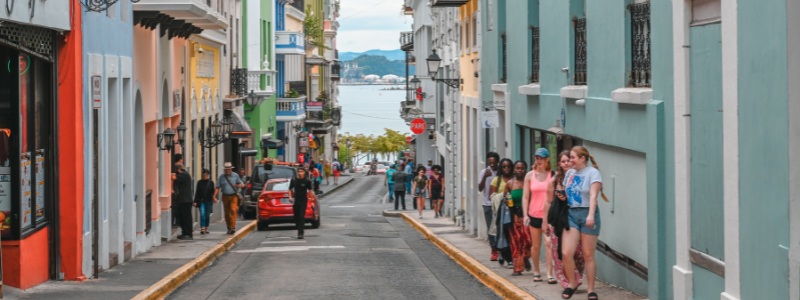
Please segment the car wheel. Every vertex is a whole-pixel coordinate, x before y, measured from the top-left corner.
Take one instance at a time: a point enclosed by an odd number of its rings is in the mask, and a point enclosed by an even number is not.
[[[243,213],[243,218],[249,220],[255,219],[256,217],[256,211],[251,211],[245,210]]]
[[[311,228],[315,229],[320,227],[321,223],[321,217],[320,217],[316,220],[312,220],[311,223]]]
[[[259,221],[257,224],[257,230],[259,231],[263,231],[267,230],[269,224],[265,221]]]

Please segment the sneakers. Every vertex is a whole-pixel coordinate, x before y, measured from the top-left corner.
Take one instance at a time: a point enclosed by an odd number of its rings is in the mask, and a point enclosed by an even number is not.
[[[182,240],[193,240],[193,237],[186,235],[180,235],[182,236],[178,236],[177,239]]]
[[[297,237],[297,239],[304,239],[303,233],[299,233]]]
[[[424,217],[421,215],[419,215],[419,219],[422,219]]]
[[[233,233],[234,235],[236,231],[234,230],[236,229],[228,229],[227,234],[232,235]]]
[[[499,251],[493,250],[491,256],[490,261],[497,261],[499,256]]]
[[[434,218],[439,218],[438,212],[437,215],[436,213]]]

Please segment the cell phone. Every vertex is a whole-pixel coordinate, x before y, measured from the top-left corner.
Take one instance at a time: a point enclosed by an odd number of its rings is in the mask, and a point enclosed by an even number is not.
[[[529,219],[525,222],[525,226],[529,226],[530,224],[530,219]]]
[[[555,193],[559,195],[566,196],[565,191],[563,190],[555,190]]]

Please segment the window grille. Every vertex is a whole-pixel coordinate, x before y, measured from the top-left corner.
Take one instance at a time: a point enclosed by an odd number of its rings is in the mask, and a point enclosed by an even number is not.
[[[502,73],[501,82],[506,83],[507,81],[507,36],[505,32],[504,31],[501,35],[502,60]]]
[[[631,41],[631,58],[632,64],[630,80],[630,86],[637,87],[651,87],[651,64],[650,41],[650,3],[642,3],[640,4],[632,4],[628,6],[631,16]]]
[[[36,56],[49,62],[54,61],[54,35],[54,31],[49,29],[10,22],[0,22],[0,45],[5,44],[19,49]]]
[[[587,48],[586,35],[586,18],[581,19],[577,19],[573,21],[574,25],[575,46],[574,55],[574,63],[575,67],[574,80],[575,85],[587,85],[587,56],[586,52]]]
[[[235,94],[241,96],[245,96],[248,92],[247,87],[248,89],[247,72],[248,72],[246,68],[235,68],[231,70],[231,81],[230,79],[231,87],[231,94]]]
[[[532,46],[531,50],[532,54],[532,71],[530,81],[535,83],[539,83],[539,27],[531,26],[532,42]]]

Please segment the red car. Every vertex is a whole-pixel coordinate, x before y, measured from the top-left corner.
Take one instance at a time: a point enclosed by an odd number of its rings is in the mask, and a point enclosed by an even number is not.
[[[270,180],[265,184],[262,192],[259,197],[257,214],[258,224],[257,229],[260,231],[266,230],[270,224],[287,223],[294,223],[293,205],[289,200],[288,190],[291,179],[284,178]],[[319,205],[318,201],[313,191],[308,191],[308,204],[305,213],[305,219],[307,223],[311,222],[311,228],[319,228],[321,220]]]

